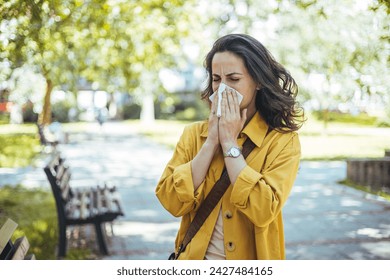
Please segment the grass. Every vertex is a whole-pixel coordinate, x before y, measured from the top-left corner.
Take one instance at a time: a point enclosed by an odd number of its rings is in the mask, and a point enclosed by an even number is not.
[[[0,225],[4,224],[7,218],[9,218],[16,222],[18,226],[12,238],[13,243],[19,237],[26,236],[30,244],[30,248],[28,252],[35,254],[36,258],[40,260],[46,260],[57,259],[55,254],[58,238],[57,216],[56,212],[54,199],[51,191],[39,188],[31,189],[27,189],[19,185],[17,186],[4,186],[0,188]],[[88,259],[92,254],[90,250],[86,248],[79,249],[73,248],[69,248],[66,259]]]
[[[337,183],[343,184],[361,191],[372,194],[380,196],[390,201],[390,194],[389,192],[381,191],[376,191],[372,189],[372,188],[368,186],[364,186],[356,184],[353,182],[347,179],[340,181]]]
[[[33,160],[39,153],[41,149],[37,132],[37,128],[35,124],[24,124],[20,125],[12,124],[2,124],[0,127],[0,168],[5,167],[24,167],[30,165]]]
[[[4,135],[0,134],[0,167],[22,167],[30,165],[32,161],[37,155],[41,149],[39,142],[35,134],[23,134],[15,133],[13,134]]]
[[[55,248],[58,234],[56,220],[56,215],[54,202],[52,194],[44,190],[40,189],[29,190],[19,186],[12,187],[10,186],[0,187],[0,224],[3,224],[7,218],[10,218],[19,225],[13,236],[13,240],[24,235],[28,238],[30,245],[29,253],[34,253],[37,259],[55,259]]]
[[[337,122],[330,122],[326,128],[324,128],[324,123],[309,117],[307,121],[299,132],[300,136],[302,151],[302,160],[344,160],[350,158],[372,158],[383,157],[385,149],[390,149],[390,128],[378,128],[371,126],[356,124],[348,124]]]

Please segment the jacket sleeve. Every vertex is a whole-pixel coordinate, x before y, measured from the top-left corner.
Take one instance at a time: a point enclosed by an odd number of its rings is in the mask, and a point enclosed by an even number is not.
[[[194,136],[191,130],[191,126],[187,126],[184,130],[182,135],[174,151],[172,158],[168,163],[160,179],[156,188],[156,195],[163,207],[173,215],[177,217],[183,216],[196,208],[203,199],[203,189],[204,181],[199,187],[195,193],[194,190],[191,166],[194,155],[193,149],[195,144]]]
[[[247,165],[240,173],[233,187],[230,200],[255,226],[262,227],[266,226],[272,222],[280,212],[291,190],[297,174],[298,170],[301,152],[298,135],[294,132],[287,143],[280,149],[276,148],[267,156],[273,160],[266,164],[261,172],[255,170]],[[274,155],[271,153],[277,153]]]

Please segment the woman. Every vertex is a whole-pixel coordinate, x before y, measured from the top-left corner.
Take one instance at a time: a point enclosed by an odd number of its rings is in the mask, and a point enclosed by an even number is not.
[[[282,210],[296,178],[300,157],[300,143],[296,131],[300,126],[301,111],[296,102],[297,87],[294,80],[283,66],[279,64],[259,41],[247,35],[231,34],[218,39],[206,57],[205,64],[209,77],[208,85],[202,95],[202,99],[208,99],[219,87],[222,82],[229,86],[222,95],[220,118],[216,114],[218,107],[218,95],[213,99],[208,121],[194,123],[186,127],[177,145],[172,158],[166,167],[156,189],[156,194],[161,203],[173,216],[182,217],[180,228],[176,240],[176,251],[181,243],[191,222],[200,206],[226,167],[230,181],[230,186],[189,244],[180,255],[179,259],[285,259]],[[239,150],[247,138],[251,139],[256,146],[245,160]],[[242,95],[243,99],[240,103],[236,91]]]

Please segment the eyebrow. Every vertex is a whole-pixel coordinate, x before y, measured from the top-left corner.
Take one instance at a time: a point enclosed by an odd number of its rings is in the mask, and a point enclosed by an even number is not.
[[[226,74],[226,76],[239,75],[244,75],[242,73],[234,72]],[[213,74],[213,77],[215,75],[216,76],[220,76],[217,74]]]

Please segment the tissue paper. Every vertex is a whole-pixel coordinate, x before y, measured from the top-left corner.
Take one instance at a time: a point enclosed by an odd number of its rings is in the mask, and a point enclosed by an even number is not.
[[[225,91],[225,89],[232,89],[237,95],[237,96],[239,103],[240,104],[243,98],[243,97],[239,92],[223,83],[222,82],[219,86],[218,90],[212,94],[209,98],[212,102],[213,101],[216,94],[218,94],[218,98],[217,113],[217,117],[221,117],[221,109],[222,93],[226,92]]]

